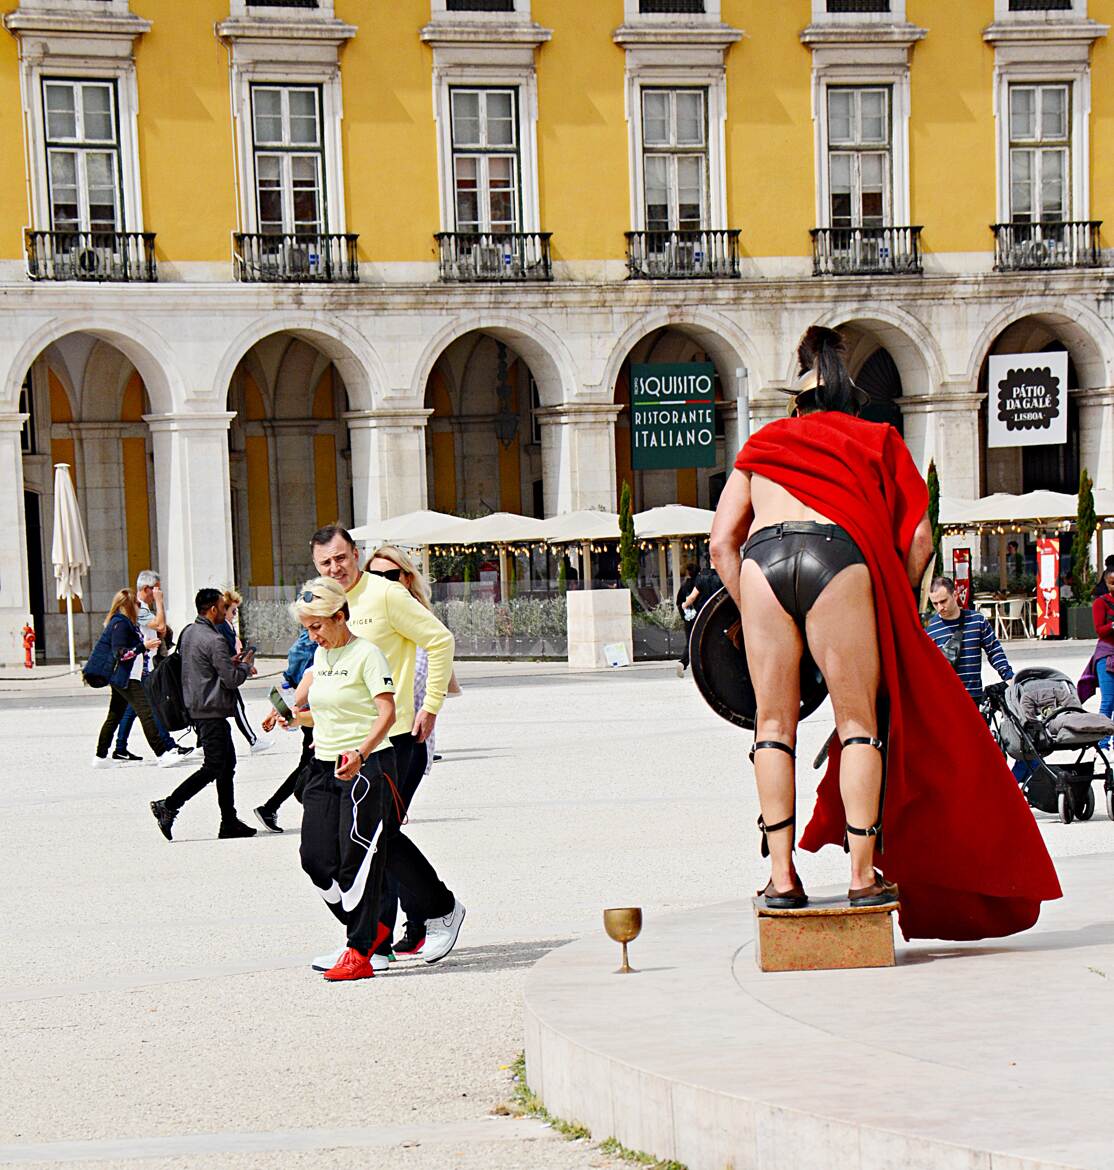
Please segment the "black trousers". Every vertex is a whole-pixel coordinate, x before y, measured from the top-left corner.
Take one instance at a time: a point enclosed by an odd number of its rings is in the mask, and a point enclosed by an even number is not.
[[[234,777],[236,761],[230,726],[226,718],[197,720],[195,726],[199,745],[204,756],[200,769],[185,779],[165,800],[168,807],[176,811],[210,783],[215,783],[222,823],[237,820],[234,797]]]
[[[283,803],[292,795],[297,795],[298,780],[305,770],[309,768],[314,758],[313,751],[313,729],[304,726],[301,730],[302,736],[302,749],[298,764],[273,794],[260,808],[271,815],[276,814]]]
[[[384,953],[390,950],[400,902],[406,916],[408,933],[424,937],[426,919],[451,913],[454,900],[418,847],[407,837],[402,834],[400,821],[405,817],[416,792],[424,776],[428,757],[426,744],[418,742],[411,733],[392,737],[399,775],[397,784],[398,804],[391,807],[392,827],[391,839],[407,858],[405,865],[415,867],[420,885],[417,895],[405,877],[398,876],[396,868],[388,866],[379,918],[391,933],[380,949]],[[431,896],[434,908],[430,910]]]
[[[336,761],[311,760],[302,796],[303,810],[300,845],[301,865],[334,915],[347,928],[347,945],[366,955],[375,943],[386,854],[383,840],[386,811],[392,795],[384,773],[394,768],[393,751],[389,749],[372,753],[352,782],[335,778]]]
[[[131,678],[124,688],[112,685],[108,712],[99,734],[96,754],[100,757],[106,757],[113,737],[129,705],[133,708],[141,723],[145,737],[156,757],[163,755],[167,749],[157,726],[141,682]]]

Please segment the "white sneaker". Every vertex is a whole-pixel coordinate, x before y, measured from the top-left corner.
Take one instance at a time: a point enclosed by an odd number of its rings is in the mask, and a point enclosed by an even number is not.
[[[321,972],[328,971],[339,962],[347,949],[346,945],[333,952],[316,957],[311,962],[312,969]],[[377,954],[372,954],[371,959],[372,970],[378,975],[390,968],[390,960],[385,956]]]
[[[95,755],[91,766],[95,769],[108,769],[116,766],[116,762],[107,757],[103,757]]]
[[[250,747],[251,754],[260,754],[269,751],[273,748],[274,744],[271,739],[260,736]]]
[[[421,956],[425,963],[432,965],[447,956],[455,946],[466,912],[465,907],[458,900],[454,900],[454,906],[449,916],[427,920],[426,925],[426,940]]]
[[[192,749],[185,754],[178,749],[170,749],[157,759],[157,766],[160,768],[170,768],[191,763]]]

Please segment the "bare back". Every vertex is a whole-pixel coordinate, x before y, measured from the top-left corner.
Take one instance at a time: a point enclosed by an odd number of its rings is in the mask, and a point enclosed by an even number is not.
[[[750,474],[750,503],[753,510],[752,532],[785,521],[813,521],[831,524],[830,518],[803,504],[782,486],[762,476]]]

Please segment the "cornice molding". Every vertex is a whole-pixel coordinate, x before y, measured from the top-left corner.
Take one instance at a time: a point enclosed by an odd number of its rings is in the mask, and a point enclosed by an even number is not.
[[[800,34],[801,43],[809,47],[823,46],[832,47],[868,44],[880,44],[909,49],[926,36],[928,30],[907,22],[890,24],[874,23],[825,22],[809,24]]]
[[[679,24],[624,24],[615,30],[612,37],[615,44],[625,48],[636,48],[646,46],[667,46],[706,47],[724,50],[745,37],[743,30],[721,23]]]
[[[233,17],[220,22],[216,27],[217,36],[223,41],[288,42],[314,43],[338,47],[356,35],[357,27],[337,19],[317,19],[297,18],[283,19],[252,17]]]
[[[441,19],[430,22],[420,30],[420,39],[435,49],[462,46],[497,44],[536,48],[548,42],[552,37],[552,31],[531,20],[510,18],[500,21],[465,21]]]
[[[1083,44],[1089,46],[1109,33],[1111,27],[1092,20],[1075,19],[1030,21],[1012,20],[991,23],[983,32],[983,40],[994,45],[1040,44],[1048,46],[1071,44]]]
[[[84,36],[125,38],[134,39],[150,30],[153,22],[134,15],[102,15],[83,12],[63,13],[18,9],[3,16],[4,26],[16,37],[40,35],[50,36],[80,34]]]

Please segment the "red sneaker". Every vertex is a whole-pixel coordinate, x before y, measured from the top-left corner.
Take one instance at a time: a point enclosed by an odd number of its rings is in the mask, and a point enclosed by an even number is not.
[[[342,981],[372,978],[374,974],[369,955],[363,954],[351,947],[346,949],[338,962],[329,970],[324,972],[324,979],[331,981]]]

